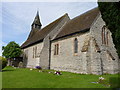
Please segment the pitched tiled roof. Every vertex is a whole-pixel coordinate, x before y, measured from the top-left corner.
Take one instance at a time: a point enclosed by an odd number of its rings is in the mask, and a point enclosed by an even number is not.
[[[95,8],[81,15],[74,18],[69,21],[68,22],[62,29],[60,33],[57,35],[55,39],[63,37],[67,35],[69,35],[73,33],[80,32],[84,30],[89,29],[97,16],[99,13],[99,9],[97,8]]]
[[[35,33],[39,31],[41,29],[37,29],[36,28],[32,29],[28,37],[28,39],[32,38],[35,34]]]
[[[99,13],[99,9],[97,8],[95,8],[83,14],[72,19],[68,21],[69,22],[65,24],[67,25],[64,25],[60,32],[59,34],[58,32],[58,34],[55,39],[56,39],[69,35],[74,33],[83,31],[90,28],[95,19]],[[42,29],[35,32],[35,33],[32,37],[28,39],[22,44],[21,48],[24,48],[34,44],[37,42],[38,42],[42,41],[49,32],[53,30],[53,28],[55,28],[59,23],[67,14],[64,15],[58,19],[48,25]]]
[[[22,44],[21,48],[25,48],[36,43],[37,42],[39,42],[43,40],[47,34],[55,28],[59,23],[60,21],[61,23],[61,19],[62,21],[64,17],[68,16],[68,14],[66,14],[64,15],[53,22],[48,25],[42,29],[37,31],[36,32],[32,37],[28,39]]]

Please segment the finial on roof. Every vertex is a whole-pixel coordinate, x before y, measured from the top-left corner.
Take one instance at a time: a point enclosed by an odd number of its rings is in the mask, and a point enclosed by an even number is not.
[[[39,10],[37,10],[37,12],[36,16],[39,16]]]
[[[65,15],[68,15],[68,13],[65,13]]]

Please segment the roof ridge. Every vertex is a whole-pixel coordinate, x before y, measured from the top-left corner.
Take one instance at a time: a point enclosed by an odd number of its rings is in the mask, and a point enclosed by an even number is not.
[[[64,14],[64,15],[50,23],[51,24],[46,25],[45,27],[38,31],[36,32],[38,33],[33,34],[35,35],[31,37],[33,38],[30,38],[24,42],[21,46],[23,48],[28,46],[36,42],[40,41],[40,39],[43,39],[44,39],[44,38],[52,29],[53,28],[58,25],[59,21],[60,23],[62,19],[63,20],[67,15],[69,17],[67,13]],[[42,38],[40,38],[41,33],[44,33],[44,35],[42,35]],[[39,38],[35,38],[38,36],[39,36]],[[49,28],[50,28],[50,29],[49,30]],[[34,39],[35,39],[35,40],[34,41]]]
[[[68,15],[68,13],[66,13],[57,19],[53,21],[41,29],[41,30],[45,28],[56,21],[61,19],[65,17],[66,16],[70,17]]]
[[[81,31],[87,29],[91,27],[91,25],[95,19],[98,14],[99,10],[98,7],[96,8],[94,8],[78,16],[77,16],[74,18],[68,21],[68,23],[62,28],[61,32],[57,35],[55,39],[58,38],[68,35],[72,34],[73,33]]]
[[[96,9],[98,9],[98,7],[95,7],[95,8],[88,10],[85,12],[71,19],[74,19],[78,17],[80,17],[93,11]]]
[[[59,23],[63,18],[67,15],[69,14],[66,13],[60,17],[47,25],[44,27],[39,31],[37,32],[39,32],[50,26],[52,24],[58,21]],[[34,36],[35,36],[35,35],[34,34]],[[60,20],[60,21],[59,21],[59,20]]]
[[[57,20],[61,20],[57,22],[56,25],[51,28],[52,29],[53,29],[64,19],[67,15],[69,18],[68,13],[66,13],[60,17],[52,22],[50,23],[51,24],[57,21]],[[48,34],[45,36],[46,37]],[[48,24],[48,25],[49,25],[49,24]]]

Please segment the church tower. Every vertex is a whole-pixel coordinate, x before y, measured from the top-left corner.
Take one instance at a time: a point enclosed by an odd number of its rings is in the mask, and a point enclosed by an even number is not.
[[[41,29],[42,24],[41,24],[39,16],[39,12],[37,10],[37,13],[33,22],[31,26],[31,31],[28,37],[28,39],[32,37],[37,31]]]
[[[39,16],[39,13],[38,10],[35,18],[31,26],[33,30],[34,29],[41,29],[42,24],[41,24]]]

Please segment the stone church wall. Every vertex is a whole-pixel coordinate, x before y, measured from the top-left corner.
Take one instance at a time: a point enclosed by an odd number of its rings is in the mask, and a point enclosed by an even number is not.
[[[106,45],[107,44],[102,44],[102,28],[105,24],[105,23],[101,17],[101,15],[99,15],[97,19],[96,17],[96,21],[93,24],[90,30],[91,32],[91,48],[90,46],[91,50],[91,61],[92,59],[91,63],[92,61],[91,66],[91,70],[93,74],[109,73],[113,74],[114,73],[118,73],[118,55],[117,55],[115,47],[113,43],[112,36],[110,35],[112,35],[110,31],[109,31],[106,26],[105,31],[105,36],[107,31],[108,32],[108,44]],[[95,45],[93,42],[94,38],[95,39],[97,44],[100,49],[100,52],[96,50]],[[105,38],[106,40],[107,38],[107,37]]]
[[[51,46],[50,41],[51,43],[51,39],[55,37],[58,33],[58,31],[59,33],[61,29],[66,23],[67,22],[71,19],[67,16],[65,16],[59,23],[56,27],[54,27],[52,31],[44,38],[43,43],[44,41],[42,50],[40,54],[40,66],[44,69],[50,69],[50,61],[51,53],[50,55],[51,51],[50,53]]]
[[[81,52],[82,48],[84,44],[85,39],[88,38],[89,38],[89,32],[85,33],[80,35],[81,34],[79,34],[65,38],[57,40],[58,41],[53,41],[51,45],[51,58],[50,67],[51,65],[50,69],[58,70],[62,71],[66,71],[78,73],[87,73],[86,67],[87,63],[86,61],[87,57],[86,58],[87,53],[85,52]],[[74,39],[77,38],[78,40],[78,53],[74,53]],[[58,44],[59,44],[59,48],[58,55],[54,55],[55,49],[55,45]]]
[[[26,67],[29,68],[35,68],[35,66],[38,66],[40,62],[39,61],[39,55],[41,51],[43,46],[43,42],[40,43],[32,46],[31,46],[25,49],[24,50],[24,62],[26,62]],[[36,49],[35,51],[36,48],[37,46],[37,51]],[[36,53],[34,52],[36,51]],[[33,49],[34,47],[34,50]],[[33,54],[34,54],[34,55],[33,56]]]
[[[105,36],[107,32],[108,34],[108,44],[103,44],[102,39],[102,30],[104,25],[105,27],[105,23],[101,17],[101,15],[99,15],[91,26],[90,31],[83,33],[76,34],[62,38],[57,40],[53,40],[56,36],[62,29],[61,29],[66,23],[69,19],[70,18],[66,17],[55,27],[54,28],[44,39],[43,42],[36,44],[27,48],[23,49],[24,53],[24,62],[26,67],[29,68],[35,68],[35,66],[39,66],[39,65],[44,69],[52,69],[62,71],[67,71],[76,73],[93,74],[98,74],[109,73],[113,74],[114,73],[118,73],[119,70],[118,65],[119,64],[118,60],[118,56],[116,52],[115,46],[114,46],[112,38],[111,33],[107,28],[106,26],[105,31]],[[74,50],[74,41],[76,37],[78,41],[78,53],[75,53]],[[58,54],[55,55],[55,46],[58,45]]]
[[[103,44],[102,41],[102,29],[104,25],[105,27],[105,23],[101,17],[101,15],[98,15],[98,16],[92,25],[90,29],[90,33],[86,33],[81,35],[79,34],[77,34],[73,36],[71,36],[57,40],[52,42],[51,47],[51,56],[50,69],[58,70],[62,71],[66,71],[78,73],[85,73],[94,74],[98,74],[111,73],[109,74],[118,73],[119,71],[119,69],[118,64],[119,64],[118,60],[118,56],[116,52],[115,46],[114,46],[112,38],[111,33],[107,28],[106,26],[105,31],[105,40],[108,38],[108,44]],[[74,53],[74,39],[77,38],[78,40],[78,53]],[[59,50],[58,55],[54,55],[55,49],[55,45],[58,44],[59,44]],[[88,46],[87,44],[84,45],[84,43],[86,40],[87,37],[89,42]],[[82,49],[85,45],[86,48],[87,46],[87,51],[83,49],[83,52]],[[106,38],[106,33],[108,33],[108,37],[107,36]]]

